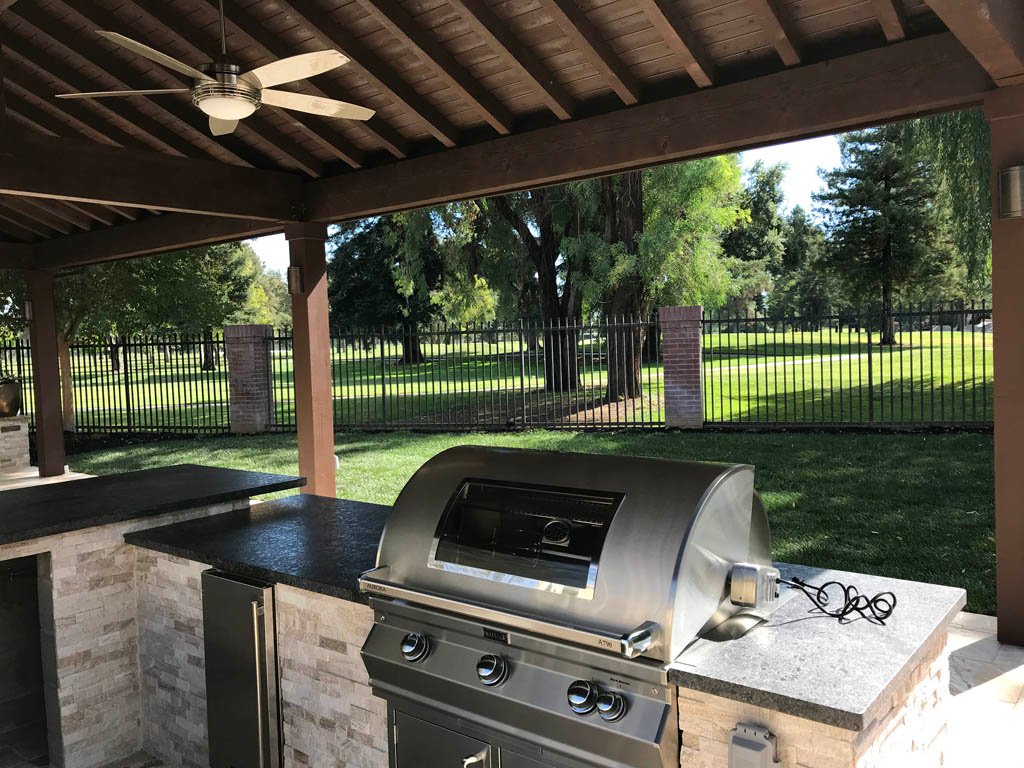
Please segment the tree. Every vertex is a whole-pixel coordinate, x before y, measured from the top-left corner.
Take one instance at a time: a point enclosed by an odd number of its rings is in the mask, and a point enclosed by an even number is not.
[[[824,231],[807,213],[802,207],[796,205],[785,221],[784,246],[779,273],[769,299],[769,314],[776,319],[792,316],[799,316],[816,321],[830,310],[838,309],[842,299],[842,288],[835,272],[827,267],[824,261],[827,245]]]
[[[942,273],[950,257],[948,244],[945,240],[937,189],[929,168],[918,153],[903,143],[900,126],[892,125],[844,135],[840,140],[841,167],[824,175],[827,188],[816,199],[822,206],[829,238],[826,265],[846,278],[855,295],[880,301],[881,344],[895,344],[893,312],[895,298],[913,281],[919,284],[932,280]]]
[[[780,267],[784,246],[784,222],[779,210],[784,198],[781,186],[786,168],[784,164],[765,165],[758,161],[748,172],[745,186],[739,197],[739,207],[747,212],[747,216],[741,218],[722,236],[722,250],[733,276],[733,308],[738,312],[746,311],[752,306],[763,309],[763,295],[770,290]]]

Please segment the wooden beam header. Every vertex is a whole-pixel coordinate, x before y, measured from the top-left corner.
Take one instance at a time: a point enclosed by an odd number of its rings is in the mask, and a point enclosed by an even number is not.
[[[164,154],[112,147],[77,139],[34,136],[12,132],[0,158],[0,194],[57,199],[226,217],[279,221],[297,218],[293,203],[298,199],[301,181],[298,176],[280,172],[242,168],[212,161],[176,157]]]
[[[482,144],[308,183],[306,207],[312,219],[333,222],[552,184],[851,129],[980,104],[991,83],[985,72],[952,36],[944,33],[750,80],[497,139]]]
[[[1024,7],[1019,0],[925,0],[934,12],[986,70],[998,86],[1024,83]]]

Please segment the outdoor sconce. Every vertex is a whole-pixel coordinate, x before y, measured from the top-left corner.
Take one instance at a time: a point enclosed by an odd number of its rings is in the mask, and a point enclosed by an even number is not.
[[[301,266],[289,266],[287,270],[287,280],[288,290],[291,295],[301,295],[303,292],[303,278]]]
[[[31,322],[33,319],[33,308],[31,299],[24,302],[23,312],[25,320]]]
[[[1000,174],[1000,188],[999,215],[1001,219],[1011,219],[1024,217],[1024,165],[1017,165],[1003,169]]]

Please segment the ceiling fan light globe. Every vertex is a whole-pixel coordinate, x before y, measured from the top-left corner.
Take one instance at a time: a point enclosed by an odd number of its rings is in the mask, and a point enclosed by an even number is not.
[[[230,96],[209,96],[200,100],[197,105],[208,116],[228,121],[244,119],[252,115],[256,110],[258,105],[249,100]]]

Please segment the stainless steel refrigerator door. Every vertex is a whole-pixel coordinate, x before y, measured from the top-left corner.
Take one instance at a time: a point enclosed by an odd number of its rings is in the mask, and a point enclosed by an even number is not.
[[[273,587],[230,574],[209,570],[202,573],[202,582],[210,762],[211,768],[280,768],[281,757],[277,671],[276,662]]]

